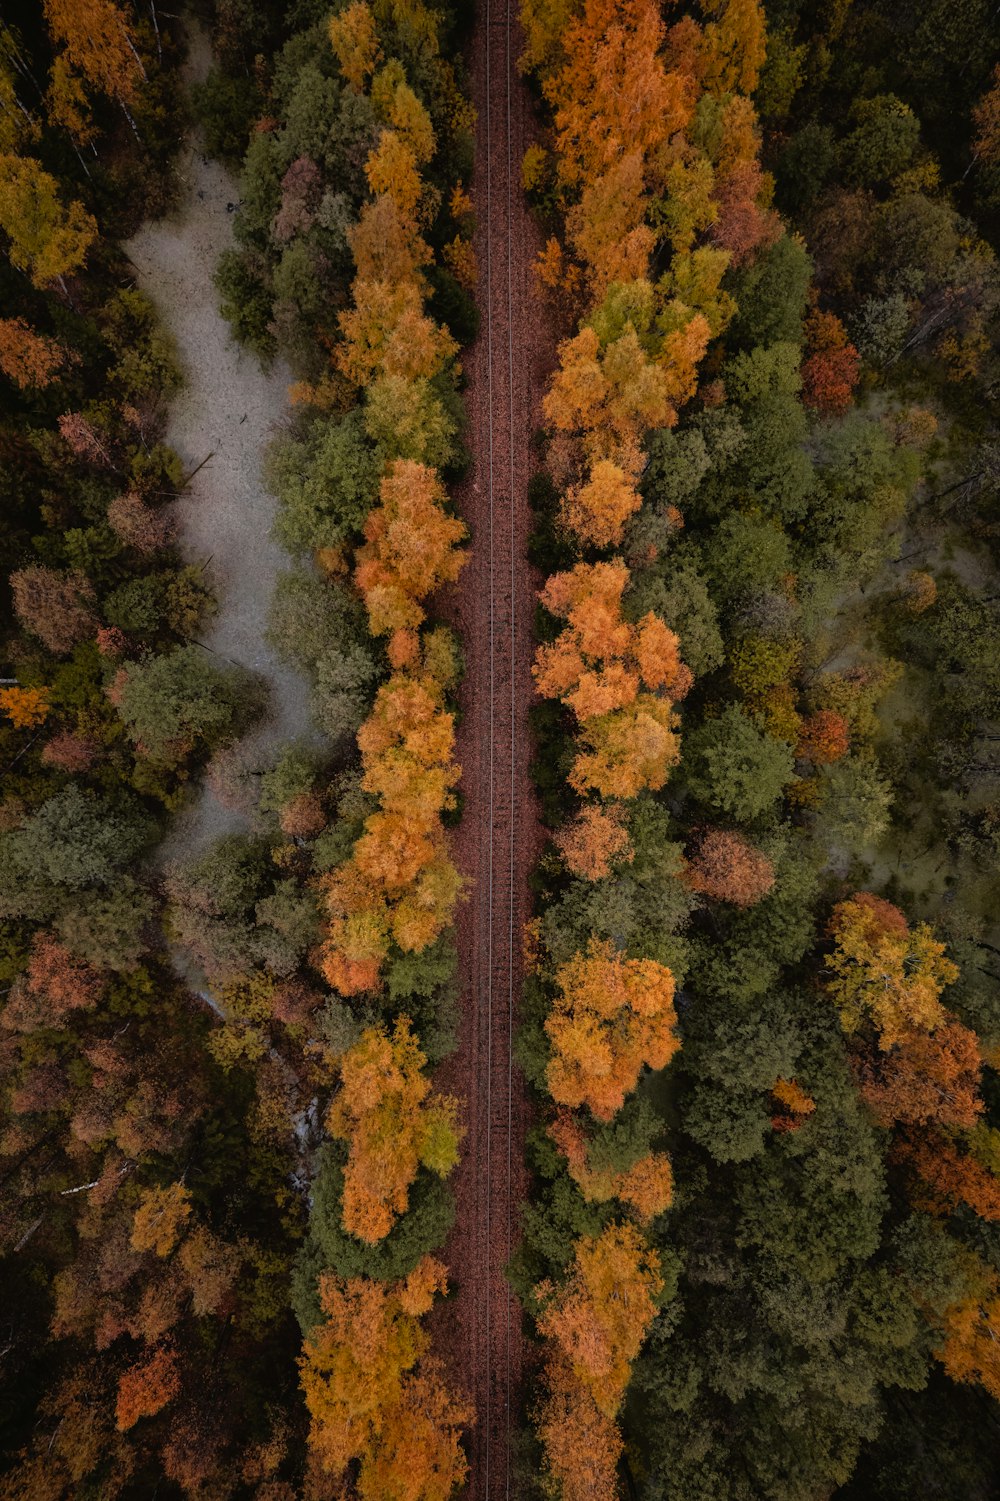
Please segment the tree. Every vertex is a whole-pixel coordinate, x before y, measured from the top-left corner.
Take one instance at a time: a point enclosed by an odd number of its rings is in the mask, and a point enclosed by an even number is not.
[[[860,374],[861,361],[857,349],[848,339],[842,323],[834,314],[815,311],[807,321],[806,330],[810,352],[802,367],[803,400],[806,405],[826,415],[840,415],[850,406]]]
[[[611,460],[601,458],[592,468],[585,484],[571,486],[564,497],[560,512],[561,523],[583,542],[602,548],[619,544],[622,540],[625,522],[641,507],[641,498],[634,484],[623,470]]]
[[[962,1296],[945,1309],[941,1318],[941,1343],[936,1353],[949,1377],[958,1382],[978,1382],[995,1398],[1000,1399],[1000,1343],[997,1336],[1000,1328],[1000,1276],[977,1257],[970,1257],[967,1285]]]
[[[36,933],[33,938],[26,970],[13,984],[3,1015],[3,1026],[24,1033],[63,1026],[73,1011],[93,1009],[106,990],[106,975],[95,967],[78,959],[50,933]]]
[[[580,1383],[570,1362],[553,1352],[546,1358],[544,1370],[545,1395],[535,1415],[536,1429],[544,1451],[544,1466],[564,1501],[604,1501],[617,1494],[617,1469],[624,1446],[617,1424],[603,1412],[589,1389]]]
[[[346,1230],[370,1244],[383,1239],[408,1206],[408,1191],[422,1165],[444,1178],[456,1166],[461,1131],[457,1124],[458,1102],[452,1097],[433,1094],[423,1070],[426,1060],[410,1028],[409,1018],[398,1018],[391,1036],[383,1027],[368,1028],[340,1060],[341,1084],[328,1115],[330,1135],[348,1141],[349,1154],[344,1176],[343,1219]]]
[[[629,959],[614,951],[610,942],[591,939],[586,953],[579,953],[558,968],[555,975],[556,997],[544,1025],[553,1049],[546,1076],[549,1092],[558,1103],[574,1107],[586,1105],[598,1119],[607,1120],[623,1105],[626,1094],[636,1087],[642,1067],[664,1068],[680,1045],[675,1033],[674,980],[669,969],[653,960]]]
[[[435,1294],[447,1291],[445,1267],[426,1256],[402,1283],[388,1284],[361,1277],[343,1280],[326,1273],[319,1279],[323,1321],[306,1339],[300,1364],[302,1385],[311,1421],[310,1446],[325,1471],[339,1477],[353,1459],[360,1459],[359,1492],[368,1501],[390,1495],[406,1496],[407,1501],[443,1501],[468,1472],[458,1440],[460,1427],[471,1421],[471,1412],[448,1392],[434,1363],[424,1359],[430,1340],[418,1321],[431,1308]],[[412,1465],[413,1483],[403,1485],[397,1465]]]
[[[560,1357],[568,1363],[577,1382],[589,1392],[601,1413],[613,1419],[622,1401],[631,1366],[656,1312],[655,1301],[663,1287],[659,1257],[633,1225],[612,1223],[597,1238],[583,1237],[576,1245],[573,1265],[565,1282],[556,1290],[545,1282],[534,1289],[542,1309],[537,1319],[539,1332],[557,1348]]]
[[[749,822],[766,812],[781,796],[794,774],[794,757],[790,746],[767,735],[737,706],[731,704],[715,720],[708,720],[687,736],[686,783],[694,796],[716,809],[740,820]]]
[[[560,1111],[549,1129],[550,1136],[567,1159],[570,1175],[589,1203],[606,1203],[613,1199],[628,1207],[640,1221],[647,1221],[664,1212],[672,1202],[673,1176],[669,1158],[665,1152],[650,1149],[651,1140],[662,1132],[662,1125],[655,1118],[645,1101],[632,1099],[611,1123],[602,1127],[589,1139],[575,1117],[568,1111]]]
[[[543,606],[568,622],[553,644],[539,646],[532,671],[540,693],[563,701],[582,723],[582,750],[570,775],[570,783],[581,795],[593,787],[602,797],[632,797],[645,786],[660,788],[679,755],[671,700],[685,696],[692,675],[680,660],[677,637],[650,611],[635,627],[622,619],[621,600],[630,575],[620,559],[605,564],[578,564],[573,570],[551,576],[540,596]]]
[[[445,632],[431,632],[422,640],[423,660],[414,672],[396,672],[379,691],[372,713],[357,735],[364,771],[361,787],[378,798],[378,809],[367,816],[352,857],[323,880],[324,904],[330,921],[322,958],[323,974],[345,996],[376,987],[392,939],[406,954],[423,951],[438,938],[450,921],[464,884],[449,855],[441,815],[454,804],[452,789],[460,774],[453,761],[454,727],[452,716],[443,710],[443,691],[454,681],[454,657]]]
[[[815,765],[830,765],[846,755],[850,747],[850,732],[844,716],[831,709],[819,710],[802,721],[796,752],[797,757],[811,761]]]
[[[24,627],[39,638],[49,650],[58,655],[68,655],[79,642],[93,636],[97,628],[97,620],[91,608],[94,600],[94,589],[83,574],[76,571],[62,572],[45,566],[32,564],[14,572],[10,580],[15,612]]]
[[[1000,64],[994,68],[992,85],[973,108],[972,117],[976,128],[972,143],[972,163],[982,159],[991,165],[1000,158]]]
[[[702,9],[711,19],[705,28],[701,62],[704,85],[713,93],[722,96],[732,91],[748,95],[754,93],[766,52],[766,21],[763,8],[757,0],[703,0]]]
[[[112,698],[139,751],[155,760],[167,762],[178,760],[199,744],[217,746],[251,715],[256,705],[255,681],[244,670],[217,666],[208,653],[192,644],[127,665],[118,676]]]
[[[540,23],[538,6],[532,5],[528,30],[529,56],[550,51],[543,37],[559,40],[559,63],[543,76],[543,89],[554,115],[559,174],[564,183],[577,185],[595,181],[617,161],[624,149],[638,151],[644,161],[654,162],[656,151],[688,122],[693,102],[688,78],[666,71],[662,55],[664,28],[658,8],[647,0],[589,0],[563,24],[563,8],[557,7],[552,18]]]
[[[738,907],[751,907],[764,898],[774,885],[775,876],[772,862],[737,833],[709,828],[698,837],[693,852],[689,857],[684,879],[693,889],[703,893],[713,900],[728,902]]]
[[[279,541],[291,552],[298,553],[337,546],[362,529],[366,517],[378,494],[379,472],[375,457],[365,437],[361,415],[353,411],[338,420],[315,421],[301,438],[281,436],[268,449],[265,468],[267,480],[280,501],[275,530]]]
[[[97,234],[96,222],[78,201],[73,201],[66,210],[60,201],[57,182],[35,159],[0,153],[0,227],[9,239],[9,255],[13,266],[29,275],[34,285],[40,289],[80,268]]]
[[[615,866],[632,862],[634,854],[627,830],[622,825],[622,809],[614,804],[604,807],[589,803],[555,837],[554,841],[571,874],[593,882],[607,877]]]
[[[191,1193],[181,1182],[174,1182],[163,1188],[151,1188],[143,1190],[134,1216],[130,1243],[133,1250],[140,1252],[153,1251],[159,1257],[166,1257],[174,1248],[191,1213]]]
[[[38,688],[10,687],[0,690],[0,711],[8,717],[15,728],[34,728],[43,723],[47,717],[49,710],[49,690]]]
[[[69,67],[82,74],[92,87],[117,100],[125,109],[137,101],[140,81],[145,81],[145,71],[135,47],[133,30],[127,18],[112,0],[45,0],[45,14],[53,40],[65,48],[64,56]]]
[[[355,0],[343,12],[330,18],[328,25],[329,38],[342,73],[355,93],[361,93],[368,78],[375,69],[380,56],[374,18],[368,5],[362,0]]]
[[[148,841],[152,831],[149,821],[134,805],[127,802],[111,803],[107,798],[70,784],[44,802],[20,827],[3,835],[4,862],[10,874],[18,876],[25,884],[21,895],[30,898],[31,888],[46,883],[71,890],[110,885]]]
[[[126,1431],[142,1418],[156,1415],[177,1396],[182,1388],[176,1353],[170,1346],[166,1345],[156,1350],[152,1355],[130,1367],[120,1378],[116,1403],[116,1425],[119,1431]]]
[[[168,546],[175,540],[178,530],[176,517],[169,511],[163,510],[158,511],[147,505],[136,491],[129,491],[112,500],[108,508],[108,522],[115,534],[127,545],[146,555],[154,553]]]
[[[943,1216],[953,1214],[964,1204],[979,1218],[994,1224],[1000,1220],[1000,1178],[995,1171],[997,1156],[996,1132],[980,1122],[959,1137],[934,1126],[927,1126],[922,1132],[909,1131],[894,1144],[894,1156],[916,1172],[920,1182],[911,1192],[917,1206]]]
[[[881,94],[856,100],[851,110],[851,116],[857,122],[855,128],[842,143],[840,153],[844,177],[852,186],[877,187],[895,178],[910,165],[919,145],[920,123],[913,111],[899,98],[891,94]]]
[[[864,891],[835,906],[827,929],[836,944],[827,961],[824,989],[838,1009],[842,1025],[848,1033],[857,1031],[865,1021],[871,1023],[877,1032],[878,1045],[884,1052],[913,1032],[928,1032],[943,1023],[947,1017],[940,1001],[941,990],[958,979],[958,968],[945,957],[945,945],[936,941],[926,923],[911,931],[903,912],[885,900]]]
[[[365,526],[366,546],[358,550],[354,581],[366,601],[372,633],[382,635],[417,628],[425,618],[423,603],[427,595],[445,583],[456,580],[465,560],[456,546],[468,536],[463,523],[445,512],[446,494],[435,472],[424,465],[403,459],[391,465],[380,484],[380,505],[370,513]]]
[[[0,370],[23,389],[45,389],[69,363],[75,362],[75,357],[56,340],[33,331],[23,317],[0,319]]]
[[[930,1124],[954,1128],[971,1128],[985,1109],[979,1093],[982,1067],[977,1035],[952,1017],[948,1017],[930,1032],[914,1032],[904,1036],[890,1049],[871,1058],[861,1054],[852,1061],[862,1097],[879,1124],[886,1126]]]

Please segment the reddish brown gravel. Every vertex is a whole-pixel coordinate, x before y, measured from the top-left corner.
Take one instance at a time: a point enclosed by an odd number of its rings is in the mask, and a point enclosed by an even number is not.
[[[526,490],[532,465],[529,444],[550,356],[544,313],[534,292],[531,264],[538,247],[521,192],[520,169],[531,123],[530,102],[516,66],[522,43],[510,0],[481,0],[470,58],[478,123],[473,191],[478,219],[480,333],[466,360],[472,466],[458,498],[471,533],[471,554],[448,608],[464,639],[467,662],[458,743],[465,811],[455,846],[456,858],[472,884],[458,921],[462,998],[461,1047],[438,1081],[462,1097],[466,1132],[461,1167],[456,1172],[457,1222],[445,1251],[456,1296],[445,1303],[433,1334],[452,1376],[474,1403],[477,1418],[470,1436],[470,1497],[485,1501],[517,1495],[511,1453],[521,1419],[523,1346],[520,1309],[503,1274],[518,1236],[518,1208],[525,1192],[524,1145],[526,1110],[523,1082],[512,1060],[511,1042],[520,1003],[522,930],[528,914],[527,875],[539,852],[540,836],[529,777],[532,626],[537,584],[526,559],[530,519]]]

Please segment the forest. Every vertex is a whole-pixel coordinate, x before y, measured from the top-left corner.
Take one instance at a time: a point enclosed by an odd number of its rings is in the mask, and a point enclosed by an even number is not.
[[[1000,10],[975,0],[189,0],[33,0],[0,18],[0,1234],[0,1501],[888,1501],[989,1501],[1000,1488],[1000,570]],[[155,235],[172,274],[145,258]]]

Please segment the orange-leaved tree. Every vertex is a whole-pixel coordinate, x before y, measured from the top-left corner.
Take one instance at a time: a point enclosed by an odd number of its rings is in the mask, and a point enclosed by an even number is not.
[[[586,953],[578,953],[555,971],[556,998],[544,1025],[553,1051],[546,1070],[549,1091],[556,1102],[573,1107],[586,1105],[599,1120],[610,1120],[636,1085],[643,1067],[664,1068],[680,1045],[675,1032],[674,980],[669,968],[651,959],[628,959],[608,942],[591,938]]]
[[[723,901],[744,908],[754,905],[765,897],[774,885],[775,875],[773,863],[737,832],[719,829],[707,829],[697,836],[688,858],[684,879],[691,888],[717,901]]]
[[[862,892],[835,906],[828,926],[835,947],[826,959],[824,989],[838,1009],[844,1030],[853,1034],[866,1022],[875,1028],[880,1049],[888,1049],[913,1031],[929,1031],[943,1023],[947,1015],[940,1001],[941,991],[958,977],[958,968],[945,957],[945,946],[936,940],[926,923],[911,930],[903,912],[884,899]]]
[[[573,1266],[558,1290],[545,1282],[534,1289],[542,1305],[537,1324],[547,1343],[543,1369],[545,1394],[535,1419],[545,1450],[545,1471],[566,1501],[595,1501],[615,1495],[615,1468],[622,1446],[615,1419],[629,1378],[632,1363],[656,1313],[656,1300],[662,1290],[659,1257],[634,1225],[611,1224],[597,1238],[585,1237],[577,1242]]]
[[[945,1020],[931,1031],[915,1031],[902,1037],[888,1052],[856,1056],[852,1061],[862,1098],[881,1126],[930,1124],[961,1129],[973,1126],[985,1109],[980,1093],[982,1062],[977,1034],[950,1015]]]
[[[460,1429],[472,1420],[472,1414],[449,1390],[436,1363],[425,1358],[430,1340],[418,1321],[432,1306],[434,1295],[448,1290],[444,1266],[425,1256],[405,1280],[391,1284],[361,1277],[344,1280],[326,1272],[320,1277],[319,1289],[323,1320],[306,1339],[301,1362],[301,1381],[311,1421],[309,1443],[325,1472],[340,1477],[352,1461],[360,1461],[357,1486],[363,1501],[381,1501],[388,1496],[406,1497],[408,1501],[443,1501],[467,1476],[467,1465],[460,1444]]]
[[[436,471],[409,459],[392,463],[380,484],[380,504],[370,512],[365,525],[366,545],[358,550],[354,580],[365,601],[373,634],[384,635],[416,629],[425,619],[424,600],[433,590],[457,578],[466,559],[457,546],[468,536],[463,522],[445,511],[446,494]]]
[[[364,773],[362,786],[379,798],[379,810],[369,815],[351,857],[322,881],[329,923],[323,953],[323,973],[336,989],[347,996],[378,987],[383,963],[393,943],[406,952],[419,951],[435,940],[450,922],[464,884],[449,855],[441,815],[454,804],[453,788],[461,773],[453,761],[454,717],[444,709],[444,687],[437,663],[445,653],[435,652],[434,632],[424,642],[423,660],[415,673],[396,672],[379,691],[371,714],[357,735]]]
[[[625,564],[619,559],[607,563],[579,564],[570,571],[552,576],[539,597],[547,609],[568,622],[554,643],[539,647],[533,670],[539,693],[562,700],[580,721],[582,748],[568,780],[581,795],[593,789],[603,798],[631,798],[644,788],[659,789],[680,757],[673,702],[687,693],[692,675],[680,660],[677,638],[651,611],[634,626],[624,619],[620,602],[629,577]]]
[[[576,1243],[574,1262],[567,1278],[556,1290],[545,1282],[534,1289],[541,1306],[537,1328],[571,1367],[577,1381],[589,1391],[599,1409],[608,1417],[616,1416],[629,1378],[630,1368],[656,1313],[656,1300],[663,1288],[659,1257],[635,1225],[611,1223],[597,1238],[585,1237]]]
[[[592,881],[606,878],[616,865],[633,862],[634,854],[627,829],[623,826],[623,811],[619,805],[587,804],[558,832],[554,841],[568,868],[573,875]]]
[[[44,389],[53,381],[61,369],[77,358],[56,340],[32,330],[23,317],[0,319],[0,370],[22,388]]]
[[[455,1167],[462,1132],[457,1123],[458,1102],[454,1098],[433,1093],[424,1069],[426,1060],[410,1027],[409,1018],[398,1018],[391,1034],[382,1026],[368,1027],[340,1059],[340,1088],[330,1108],[327,1123],[331,1135],[348,1143],[348,1160],[344,1171],[343,1220],[346,1230],[372,1245],[385,1237],[408,1207],[409,1190],[421,1165],[444,1177]]]

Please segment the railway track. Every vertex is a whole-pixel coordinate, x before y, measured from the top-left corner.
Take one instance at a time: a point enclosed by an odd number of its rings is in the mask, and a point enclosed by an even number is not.
[[[486,359],[488,374],[489,513],[490,809],[497,809],[497,770],[496,710],[497,688],[498,501],[507,514],[508,589],[506,603],[509,631],[498,648],[507,655],[501,666],[509,687],[509,738],[506,849],[498,848],[495,817],[490,817],[488,855],[486,1005],[488,1024],[486,1083],[490,1141],[486,1156],[486,1238],[491,1254],[495,1246],[493,1173],[494,1109],[493,1035],[498,1022],[505,1030],[506,1076],[499,1081],[506,1106],[506,1167],[501,1215],[506,1266],[513,1250],[513,1070],[516,788],[516,730],[515,671],[517,628],[513,487],[515,475],[514,348],[512,233],[511,0],[486,0],[486,256],[485,293],[487,312]],[[503,1297],[502,1372],[494,1358],[495,1341],[501,1332],[492,1326],[494,1298],[490,1289],[485,1300],[486,1392],[490,1407],[485,1428],[482,1496],[510,1495],[510,1449],[512,1401],[512,1294],[506,1288]],[[507,231],[501,234],[505,265],[496,280],[506,301],[505,352],[494,338],[494,146],[506,149],[500,201]],[[497,490],[494,363],[506,353],[507,485]],[[502,26],[503,96],[502,133],[498,133],[493,92],[495,16]],[[501,906],[501,926],[506,928],[506,995],[496,995],[494,949],[496,907]],[[494,1432],[497,1386],[503,1390],[503,1434]],[[506,868],[506,892],[496,890],[495,877],[498,859]]]
[[[514,0],[481,0],[470,62],[478,125],[473,191],[477,207],[480,332],[466,359],[472,464],[458,497],[472,536],[471,556],[451,601],[451,617],[463,635],[467,662],[457,746],[465,804],[455,846],[458,863],[471,880],[471,893],[458,918],[462,1006],[458,1052],[440,1074],[442,1084],[463,1096],[467,1134],[455,1183],[459,1213],[447,1250],[456,1294],[439,1337],[478,1415],[470,1437],[470,1501],[508,1501],[516,1492],[510,1450],[520,1419],[522,1360],[521,1314],[504,1274],[516,1241],[518,1205],[524,1196],[525,1099],[512,1048],[521,983],[520,934],[528,914],[526,876],[537,855],[539,843],[529,772],[528,710],[532,692],[530,630],[535,584],[526,556],[531,520],[527,500],[531,425],[546,373],[538,364],[548,347],[529,285],[534,246],[519,179],[530,106],[516,66],[520,37]]]

